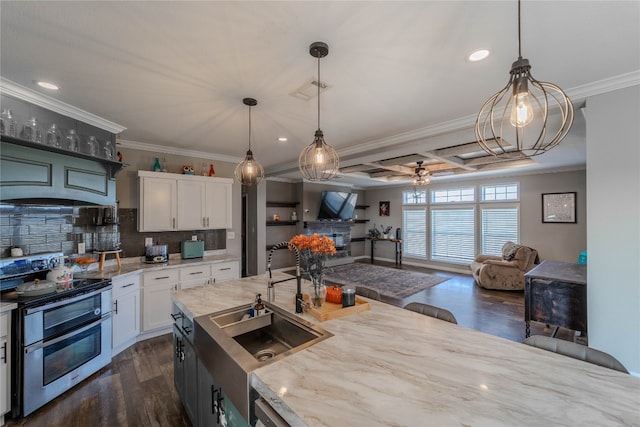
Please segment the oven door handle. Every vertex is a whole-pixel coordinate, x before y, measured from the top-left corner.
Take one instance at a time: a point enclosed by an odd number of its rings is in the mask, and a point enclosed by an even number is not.
[[[28,354],[55,344],[66,339],[83,332],[111,319],[111,313],[107,313],[101,317],[101,319],[74,330],[64,335],[51,340],[45,341],[40,341],[28,346],[24,350],[25,354]]]
[[[26,315],[38,312],[65,305],[79,301],[83,299],[92,297],[112,288],[112,285],[107,285],[107,286],[100,288],[90,292],[81,294],[75,297],[68,299],[64,299],[59,301],[46,304],[42,306],[26,309]]]

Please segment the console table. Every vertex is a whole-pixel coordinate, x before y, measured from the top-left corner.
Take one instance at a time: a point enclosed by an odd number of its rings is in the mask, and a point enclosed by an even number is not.
[[[375,246],[376,242],[390,242],[395,243],[395,266],[402,266],[402,239],[394,239],[374,238],[370,238],[371,242],[371,263],[373,264],[374,260],[374,256]]]
[[[586,278],[587,274],[586,265],[553,261],[543,261],[542,263],[525,274],[525,311],[526,337],[530,337],[530,320],[537,321],[556,326],[553,335],[557,332],[559,326],[580,332],[587,338],[587,283]]]

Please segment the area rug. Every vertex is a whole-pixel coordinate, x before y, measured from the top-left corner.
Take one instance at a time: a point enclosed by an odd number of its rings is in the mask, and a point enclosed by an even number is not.
[[[422,273],[361,263],[348,264],[325,268],[324,273],[324,278],[326,283],[331,284],[361,286],[377,291],[382,295],[402,299],[428,288],[448,280],[448,278]]]

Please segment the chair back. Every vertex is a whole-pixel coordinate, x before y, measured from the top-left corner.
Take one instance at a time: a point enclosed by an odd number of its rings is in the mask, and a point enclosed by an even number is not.
[[[628,373],[627,369],[614,357],[604,352],[579,344],[570,341],[562,340],[557,338],[538,335],[528,337],[524,342],[525,344],[546,350],[601,366],[616,370],[621,372]]]
[[[375,300],[380,301],[380,296],[378,291],[374,290],[364,287],[357,286],[356,289],[356,294],[367,298]]]
[[[408,304],[403,308],[432,317],[452,323],[457,324],[455,316],[448,310],[431,305],[417,302],[413,302]]]

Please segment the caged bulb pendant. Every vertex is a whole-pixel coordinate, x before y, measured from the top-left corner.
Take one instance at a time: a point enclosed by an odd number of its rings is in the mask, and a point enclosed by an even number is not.
[[[243,103],[249,107],[249,148],[243,161],[236,166],[234,173],[235,177],[242,185],[251,186],[259,184],[264,178],[264,169],[254,158],[251,149],[251,107],[256,106],[258,102],[252,98],[244,98]]]
[[[328,55],[328,44],[321,42],[315,42],[310,45],[310,55],[318,59],[318,78],[316,83],[318,90],[317,98],[318,108],[318,127],[315,133],[314,141],[302,150],[299,156],[298,163],[300,172],[304,178],[310,181],[317,181],[330,180],[338,173],[339,167],[339,158],[336,150],[325,142],[323,133],[320,127],[320,89],[322,84],[320,78],[320,59]]]
[[[486,101],[479,112],[475,124],[475,132],[477,141],[483,150],[492,155],[516,159],[535,156],[545,153],[560,143],[571,129],[574,118],[574,108],[572,102],[562,89],[552,83],[536,81],[530,73],[531,67],[528,60],[521,57],[520,0],[518,0],[518,59],[512,64],[509,81],[505,87]]]

